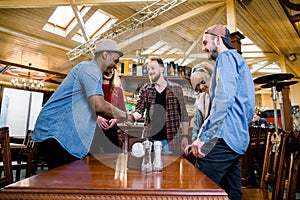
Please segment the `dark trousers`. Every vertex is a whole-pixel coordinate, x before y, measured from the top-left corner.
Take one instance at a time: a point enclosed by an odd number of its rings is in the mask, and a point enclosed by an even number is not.
[[[40,143],[39,144],[40,151],[41,151],[44,153],[47,165],[48,165],[48,169],[52,169],[61,165],[74,161],[80,159],[72,155],[67,151],[58,143],[56,139],[50,138]]]
[[[241,169],[240,160],[241,156],[235,152],[229,147],[227,145],[223,139],[218,139],[215,145],[209,153],[203,158],[197,158],[195,166],[199,169],[216,183],[228,194],[229,199],[234,200],[242,200],[241,183],[241,174],[240,167]]]

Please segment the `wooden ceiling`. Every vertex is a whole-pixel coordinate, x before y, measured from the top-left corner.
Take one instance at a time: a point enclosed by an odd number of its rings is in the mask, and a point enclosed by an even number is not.
[[[148,48],[159,41],[163,41],[169,44],[174,48],[178,48],[184,51],[184,54],[177,56],[179,58],[197,58],[191,65],[207,60],[207,55],[201,51],[202,32],[212,24],[227,24],[231,32],[238,30],[253,41],[261,50],[257,52],[242,52],[252,72],[254,78],[263,75],[253,65],[259,62],[276,63],[281,67],[282,72],[292,73],[296,78],[300,77],[300,47],[299,26],[300,0],[203,0],[188,0],[183,3],[144,23],[143,27],[138,27],[119,34],[113,38],[118,42],[125,54],[122,59],[135,57],[137,49]],[[87,16],[100,9],[119,19],[117,23],[133,15],[154,1],[148,0],[60,0],[53,1],[48,0],[0,0],[0,59],[5,62],[0,64],[0,69],[6,67],[6,62],[28,66],[30,62],[34,68],[66,74],[80,61],[90,58],[90,54],[85,54],[73,60],[69,60],[66,54],[80,44],[70,39],[80,28],[79,24],[69,33],[67,37],[63,37],[41,30],[57,6],[64,5],[87,5],[93,7],[88,12]],[[10,81],[11,75],[0,74],[1,84]],[[295,55],[295,60],[292,61],[288,59],[290,55]],[[162,4],[171,0],[161,0]],[[47,86],[54,88],[56,84]],[[162,57],[171,57],[163,54]],[[84,22],[88,19],[84,17]]]

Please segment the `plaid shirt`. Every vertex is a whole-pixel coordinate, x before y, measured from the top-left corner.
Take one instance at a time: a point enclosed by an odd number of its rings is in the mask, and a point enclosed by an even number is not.
[[[172,140],[176,138],[177,132],[180,126],[180,122],[189,122],[189,119],[184,99],[182,88],[178,84],[167,81],[166,96],[166,125],[167,137],[170,149],[173,150],[176,142],[178,145],[178,141],[175,142]],[[153,115],[156,97],[156,90],[154,84],[148,84],[140,89],[139,99],[136,104],[135,111],[142,115],[143,115],[146,109],[144,134],[149,135],[151,128],[151,120]]]

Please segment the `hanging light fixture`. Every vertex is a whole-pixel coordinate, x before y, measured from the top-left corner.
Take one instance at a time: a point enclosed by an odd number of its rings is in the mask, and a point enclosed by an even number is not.
[[[143,42],[145,41],[143,41],[144,35],[144,24],[142,24],[142,34],[141,43],[142,43],[141,45],[141,49],[136,50],[136,56],[137,64],[143,64],[145,63],[147,58],[148,58],[148,55],[144,54],[143,55],[144,50],[144,46]]]
[[[18,77],[11,79],[11,85],[17,88],[30,89],[40,89],[44,87],[44,80],[39,77],[39,79],[34,77],[35,76],[31,76],[30,71],[28,71],[26,79],[25,77],[24,77],[20,79]],[[31,63],[29,63],[30,68],[31,67]]]

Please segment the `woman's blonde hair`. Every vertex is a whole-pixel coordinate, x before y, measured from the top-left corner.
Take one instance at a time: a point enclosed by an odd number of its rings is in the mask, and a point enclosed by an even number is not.
[[[201,65],[195,66],[197,67],[192,68],[191,81],[192,87],[195,89],[197,85],[199,85],[202,81],[207,82],[211,79],[211,76],[213,72],[213,65],[207,62],[203,62],[199,64]]]

